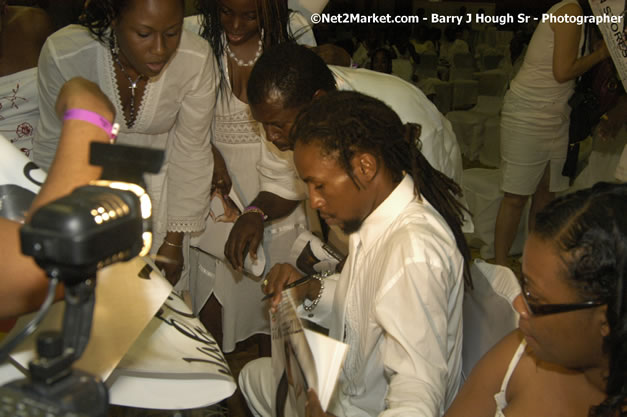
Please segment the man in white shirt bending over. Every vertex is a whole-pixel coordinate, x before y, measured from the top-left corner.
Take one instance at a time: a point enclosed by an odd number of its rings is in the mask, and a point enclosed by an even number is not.
[[[380,101],[359,93],[332,91],[315,99],[297,118],[289,136],[294,152],[294,165],[308,189],[310,204],[329,224],[338,226],[349,235],[349,255],[339,278],[313,279],[295,288],[308,318],[329,329],[329,336],[349,344],[349,350],[328,413],[339,416],[441,416],[457,393],[461,377],[462,304],[464,281],[471,284],[468,269],[469,253],[461,230],[462,208],[454,196],[460,189],[451,179],[431,167],[414,145],[421,132],[417,125],[403,125],[396,113]],[[240,385],[253,415],[272,416],[276,385],[268,357],[248,363],[240,374]],[[266,277],[264,292],[273,295],[271,302],[273,309],[278,305],[282,288],[302,275],[290,264],[277,264]],[[307,416],[324,416],[315,392],[309,392]]]
[[[434,168],[461,184],[462,166],[460,150],[450,124],[446,119],[418,88],[396,77],[368,70],[333,66],[327,66],[320,57],[305,47],[284,43],[271,48],[262,55],[253,68],[247,88],[248,99],[253,117],[263,125],[266,138],[258,168],[261,191],[251,204],[262,211],[266,218],[253,212],[242,215],[235,224],[225,247],[225,254],[235,268],[242,268],[245,248],[254,255],[263,236],[264,222],[287,216],[306,196],[306,192],[294,169],[291,148],[288,138],[289,131],[298,113],[316,97],[335,90],[347,90],[358,91],[381,100],[393,109],[404,123],[416,123],[421,126],[420,151]],[[472,232],[472,225],[468,217],[463,232]]]

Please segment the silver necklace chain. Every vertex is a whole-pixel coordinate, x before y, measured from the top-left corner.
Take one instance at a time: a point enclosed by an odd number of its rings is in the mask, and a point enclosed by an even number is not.
[[[129,88],[131,91],[131,96],[129,112],[129,119],[126,124],[129,129],[134,125],[136,117],[135,110],[135,91],[138,86],[139,81],[144,77],[141,73],[136,80],[133,80],[121,62],[117,53],[113,49],[111,52],[114,59],[123,74],[128,80],[130,84]]]

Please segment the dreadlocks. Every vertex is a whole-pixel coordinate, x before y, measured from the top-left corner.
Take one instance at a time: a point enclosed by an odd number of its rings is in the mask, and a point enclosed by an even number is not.
[[[461,188],[452,180],[432,167],[419,150],[420,127],[412,123],[404,126],[396,113],[381,101],[357,92],[339,91],[332,91],[316,99],[298,116],[290,134],[290,141],[294,143],[297,141],[305,144],[315,142],[320,145],[325,155],[336,155],[339,163],[358,187],[358,183],[352,171],[351,162],[354,155],[359,152],[368,152],[374,155],[391,173],[393,181],[400,182],[406,173],[411,173],[418,195],[423,195],[445,220],[455,236],[457,246],[465,261],[464,277],[467,288],[472,288],[469,268],[470,254],[465,238],[461,229],[464,209],[454,196],[461,196]]]

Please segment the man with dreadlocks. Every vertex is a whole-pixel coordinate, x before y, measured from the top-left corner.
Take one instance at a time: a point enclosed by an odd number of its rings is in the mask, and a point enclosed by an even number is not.
[[[349,256],[338,279],[313,279],[296,288],[308,318],[328,328],[330,336],[350,346],[329,412],[338,416],[441,416],[456,395],[461,377],[462,308],[464,284],[471,285],[468,267],[469,253],[461,228],[463,208],[454,197],[460,189],[453,181],[433,168],[415,146],[421,131],[417,125],[403,125],[396,113],[380,101],[359,93],[335,91],[317,98],[298,115],[289,137],[294,146],[294,162],[299,175],[307,185],[311,205],[328,223],[337,225],[349,235]],[[247,364],[240,374],[240,386],[255,415],[271,415],[274,384],[269,359],[265,358]],[[271,306],[276,309],[283,287],[301,276],[290,264],[274,265],[266,278],[265,293],[272,294]],[[324,415],[314,392],[309,392],[307,416]]]
[[[262,210],[269,220],[285,217],[305,198],[306,194],[291,164],[291,145],[288,140],[289,131],[299,111],[316,97],[327,92],[338,90],[358,91],[381,100],[391,107],[405,123],[410,122],[420,124],[422,129],[419,145],[421,152],[433,167],[460,183],[462,172],[461,153],[450,124],[419,89],[397,77],[364,69],[356,69],[326,65],[322,59],[305,47],[285,43],[270,48],[259,58],[250,75],[247,91],[252,116],[264,126],[266,146],[262,147],[262,157],[256,168],[259,173],[260,192],[250,204]],[[225,248],[225,254],[234,267],[243,266],[244,248],[254,255],[263,236],[264,224],[259,216],[247,214],[240,217],[234,226]],[[472,223],[468,220],[464,232],[472,232]]]

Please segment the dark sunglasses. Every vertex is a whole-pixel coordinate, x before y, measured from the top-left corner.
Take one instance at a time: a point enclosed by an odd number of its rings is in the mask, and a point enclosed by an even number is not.
[[[519,280],[521,288],[523,300],[528,311],[534,316],[540,316],[561,313],[597,307],[606,304],[598,301],[587,301],[579,303],[567,304],[539,304],[527,301],[531,296],[525,285],[525,278]]]

